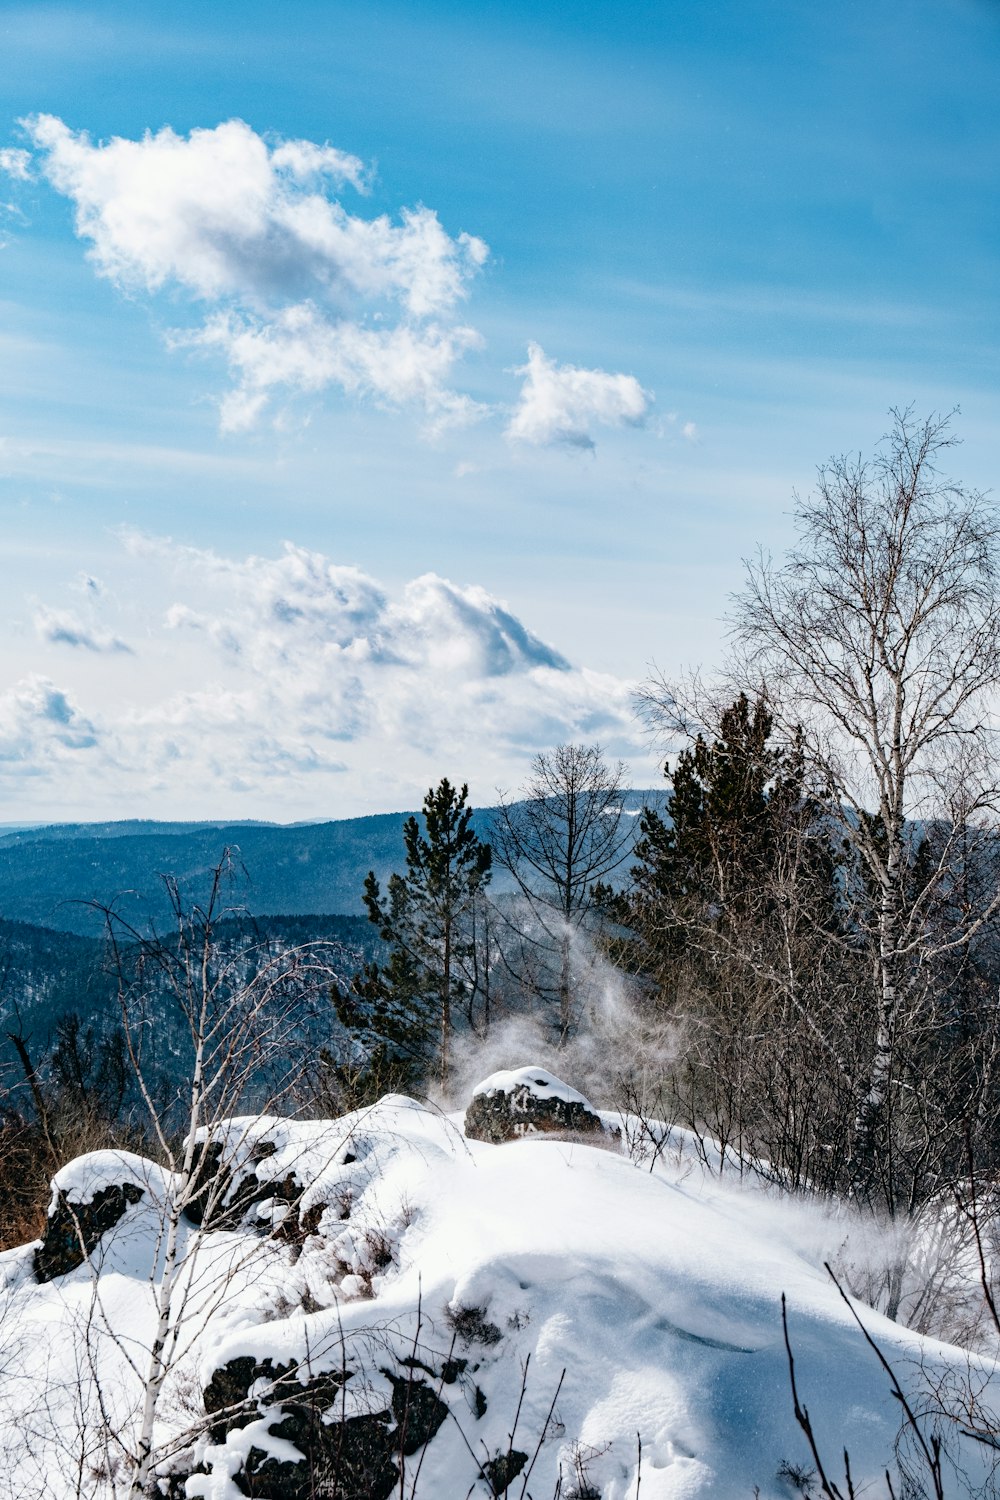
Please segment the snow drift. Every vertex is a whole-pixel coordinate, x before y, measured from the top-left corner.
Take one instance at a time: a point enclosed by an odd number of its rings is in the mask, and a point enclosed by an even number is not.
[[[679,1133],[648,1170],[620,1152],[631,1133],[603,1134],[599,1144],[530,1131],[500,1146],[467,1138],[461,1122],[397,1095],[332,1123],[266,1118],[229,1121],[221,1144],[227,1209],[213,1221],[184,1223],[169,1375],[156,1410],[156,1472],[162,1493],[187,1500],[328,1496],[332,1500],[445,1499],[506,1494],[533,1500],[689,1500],[784,1500],[809,1493],[810,1453],[793,1413],[779,1299],[785,1293],[800,1396],[808,1406],[823,1456],[840,1478],[845,1445],[858,1491],[896,1467],[901,1414],[885,1375],[824,1269],[815,1239],[767,1196],[706,1176]],[[152,1333],[170,1175],[138,1157],[111,1152],[73,1162],[54,1182],[52,1217],[108,1203],[99,1230],[77,1237],[76,1265],[55,1270],[47,1241],[0,1256],[0,1420],[5,1456],[0,1495],[87,1496],[102,1500],[128,1493],[129,1454],[143,1397],[144,1358]],[[857,1310],[907,1388],[969,1378],[969,1355],[911,1334],[862,1306]],[[557,1079],[534,1068],[488,1079],[480,1097],[539,1078],[539,1097],[592,1106]],[[948,1460],[985,1481],[990,1452],[952,1426],[944,1433]],[[988,1398],[989,1370],[978,1381]]]

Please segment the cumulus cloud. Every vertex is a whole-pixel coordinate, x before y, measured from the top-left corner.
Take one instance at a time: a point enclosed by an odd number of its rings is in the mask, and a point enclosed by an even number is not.
[[[615,427],[642,424],[652,398],[633,376],[558,364],[547,356],[538,344],[530,343],[527,364],[514,372],[524,376],[520,398],[506,430],[508,439],[536,446],[565,445],[591,450],[595,445],[591,430],[596,425]]]
[[[62,644],[98,653],[131,653],[132,648],[120,637],[112,632],[87,624],[71,611],[51,609],[41,605],[34,613],[34,624],[36,632],[41,639],[54,644]],[[88,584],[97,581],[89,579]]]
[[[178,601],[165,617],[168,628],[193,629],[205,633],[223,651],[265,675],[285,674],[290,667],[310,677],[324,670],[368,670],[372,687],[389,668],[418,676],[449,676],[453,682],[485,681],[540,669],[571,672],[568,660],[532,633],[503,603],[478,586],[459,586],[430,572],[406,584],[394,600],[376,580],[355,567],[336,564],[322,554],[286,542],[280,557],[235,559],[194,547],[179,547],[168,540],[130,534],[125,543],[134,551],[155,556],[203,582],[206,595],[225,606],[199,610]]]
[[[125,690],[118,668],[99,719],[86,717],[68,698],[43,700],[37,681],[22,687],[11,742],[25,746],[55,732],[85,747],[93,785],[113,786],[114,798],[134,796],[176,811],[255,814],[278,808],[295,817],[416,803],[429,782],[444,774],[477,782],[490,799],[497,784],[518,784],[534,751],[565,740],[605,741],[618,755],[635,743],[627,682],[578,666],[531,630],[508,605],[478,585],[461,584],[429,572],[392,590],[362,570],[289,543],[278,556],[236,557],[129,532],[123,537],[131,567],[149,573],[140,596],[168,600],[144,621],[144,658],[151,666]],[[88,782],[78,758],[70,770],[43,753],[37,762],[76,799]]]
[[[86,132],[75,132],[55,116],[42,114],[22,122],[42,158],[42,172],[52,185],[75,203],[77,234],[91,243],[90,257],[100,273],[131,289],[157,290],[174,281],[202,298],[286,289],[304,273],[353,283],[367,274],[364,242],[392,232],[387,224],[359,222],[352,236],[350,216],[337,203],[303,189],[302,173],[285,169],[265,141],[240,120],[181,136],[167,128],[136,141],[118,137],[95,145]],[[321,246],[323,218],[328,235],[339,239],[340,255]],[[362,164],[354,158],[344,158],[350,165],[346,180],[357,180]]]
[[[38,154],[41,174],[75,205],[76,233],[87,242],[96,271],[130,292],[180,289],[209,309],[202,331],[174,339],[222,353],[238,382],[223,406],[223,425],[235,430],[257,421],[273,392],[314,393],[331,387],[425,408],[434,420],[469,417],[473,405],[449,390],[453,365],[477,339],[471,329],[454,325],[454,312],[489,253],[484,241],[470,234],[450,235],[429,207],[404,208],[397,219],[353,213],[334,195],[344,188],[363,193],[368,181],[361,159],[333,147],[302,140],[270,143],[239,119],[181,136],[168,127],[137,140],[115,137],[101,144],[44,113],[22,122]]]
[[[506,436],[522,445],[594,448],[593,427],[641,424],[652,399],[633,376],[554,363],[532,342],[516,408],[484,405],[454,387],[460,361],[483,340],[459,313],[490,251],[482,239],[468,232],[450,233],[428,206],[403,207],[396,215],[360,212],[371,187],[370,173],[360,158],[327,143],[264,137],[238,118],[182,135],[168,126],[134,140],[118,136],[98,142],[51,114],[35,114],[20,122],[33,147],[0,150],[0,171],[19,181],[38,175],[74,205],[76,230],[96,271],[130,294],[180,293],[198,309],[198,322],[168,332],[167,344],[222,359],[233,384],[219,402],[221,430],[232,433],[253,429],[268,413],[282,425],[281,401],[338,391],[354,398],[420,412],[426,432],[509,414]]]

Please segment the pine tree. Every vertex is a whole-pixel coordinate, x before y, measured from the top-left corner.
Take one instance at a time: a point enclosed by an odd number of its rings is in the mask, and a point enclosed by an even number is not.
[[[808,879],[829,923],[836,921],[836,855],[825,832],[822,808],[806,792],[801,745],[772,743],[773,721],[765,701],[741,695],[720,715],[718,736],[711,741],[700,735],[664,772],[670,787],[669,821],[648,808],[642,814],[630,889],[618,896],[606,893],[611,914],[631,933],[632,965],[661,981],[690,943],[693,928],[702,944],[706,927],[722,931],[750,918],[766,925],[769,906],[775,901],[774,878],[791,839],[799,852],[798,879]]]
[[[670,1024],[676,1047],[666,1078],[675,1117],[736,1151],[741,1160],[756,1160],[791,1184],[834,1189],[843,1182],[851,1140],[843,1125],[857,1072],[858,1017],[868,996],[860,993],[838,855],[830,836],[831,814],[809,781],[799,738],[775,739],[768,704],[741,694],[719,717],[715,736],[701,735],[665,770],[671,793],[668,818],[644,813],[630,887],[608,903],[619,925],[612,956],[635,973],[651,1004]]]
[[[453,1008],[468,995],[473,947],[469,926],[474,900],[491,879],[491,847],[480,840],[472,827],[467,784],[457,791],[446,778],[428,790],[422,807],[423,831],[415,815],[407,819],[403,829],[407,873],[391,875],[385,897],[372,870],[366,878],[363,898],[369,917],[392,950],[388,966],[370,979],[377,989],[375,1010],[380,1010],[390,1038],[398,1046],[419,1046],[436,1024],[438,1076],[443,1087],[448,1085],[449,1047]]]
[[[373,1102],[387,1092],[410,1092],[420,1088],[432,1057],[436,1032],[435,1018],[429,998],[420,992],[415,964],[404,951],[395,948],[385,966],[369,961],[348,983],[333,986],[331,995],[340,1023],[357,1042],[357,1051],[350,1057],[321,1056],[322,1073],[328,1075],[327,1092],[340,1090],[350,1109]]]

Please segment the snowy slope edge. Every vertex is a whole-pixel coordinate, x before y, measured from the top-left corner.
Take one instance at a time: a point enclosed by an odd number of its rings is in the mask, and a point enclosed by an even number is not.
[[[786,1293],[800,1389],[831,1458],[847,1444],[858,1490],[891,1466],[900,1415],[881,1372],[824,1270],[814,1240],[770,1199],[705,1177],[681,1154],[661,1156],[652,1173],[605,1149],[550,1137],[496,1146],[466,1139],[457,1121],[397,1095],[332,1123],[250,1118],[228,1122],[225,1144],[231,1214],[219,1229],[185,1222],[179,1250],[185,1272],[175,1293],[178,1334],[157,1411],[156,1444],[161,1491],[175,1497],[233,1500],[246,1495],[303,1499],[317,1490],[341,1500],[387,1500],[391,1494],[440,1500],[480,1495],[591,1497],[654,1500],[789,1498],[788,1473],[811,1466],[791,1405],[779,1302]],[[31,1272],[32,1247],[0,1257],[2,1327],[9,1356],[0,1368],[0,1417],[11,1493],[31,1494],[41,1471],[52,1495],[73,1494],[82,1431],[98,1454],[109,1410],[127,1451],[143,1400],[143,1350],[151,1343],[162,1263],[157,1203],[170,1184],[155,1166],[120,1162],[130,1183],[157,1184],[105,1231],[84,1264],[42,1286]],[[904,1379],[967,1370],[968,1355],[916,1337],[864,1308],[864,1318]],[[84,1158],[60,1175],[62,1187],[90,1194],[117,1182],[115,1161]],[[91,1463],[93,1500],[112,1500],[127,1466],[105,1442],[106,1456]],[[987,1456],[972,1442],[960,1460],[985,1472]]]

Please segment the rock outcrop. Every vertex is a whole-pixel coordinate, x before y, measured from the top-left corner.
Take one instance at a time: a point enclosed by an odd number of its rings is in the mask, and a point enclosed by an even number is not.
[[[127,1216],[134,1216],[137,1204],[150,1204],[161,1198],[167,1174],[153,1163],[127,1150],[104,1150],[87,1154],[61,1168],[51,1182],[52,1193],[44,1235],[33,1251],[32,1262],[35,1280],[42,1284],[69,1273],[82,1266],[104,1237],[114,1232]]]
[[[598,1145],[616,1144],[619,1138],[617,1129],[607,1125],[587,1099],[543,1068],[527,1067],[493,1074],[477,1086],[465,1114],[465,1134],[472,1139],[499,1144],[536,1133],[583,1139]]]
[[[302,1380],[293,1365],[275,1366],[270,1362],[241,1356],[215,1371],[204,1393],[205,1413],[215,1418],[210,1427],[212,1441],[221,1444],[230,1432],[253,1425],[260,1438],[249,1447],[236,1479],[242,1493],[264,1500],[312,1500],[318,1492],[332,1500],[387,1500],[399,1488],[399,1460],[418,1452],[437,1434],[450,1410],[433,1386],[412,1368],[399,1372],[383,1369],[391,1394],[385,1408],[347,1416],[342,1408],[341,1391],[354,1372],[345,1367]],[[437,1373],[427,1370],[439,1387],[455,1380],[465,1362],[455,1361]],[[289,1443],[301,1457],[286,1456]]]
[[[48,1282],[81,1266],[103,1236],[117,1225],[131,1206],[139,1202],[144,1191],[132,1182],[112,1183],[95,1191],[88,1202],[72,1202],[63,1191],[56,1189],[43,1238],[34,1253],[34,1275],[39,1284]]]

